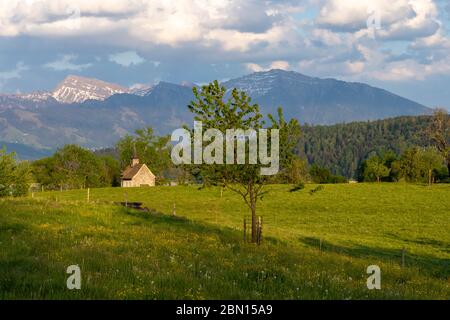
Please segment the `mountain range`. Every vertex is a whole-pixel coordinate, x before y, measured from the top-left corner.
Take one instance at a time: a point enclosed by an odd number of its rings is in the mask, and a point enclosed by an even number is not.
[[[0,94],[0,145],[8,143],[9,150],[16,150],[22,158],[33,158],[32,150],[36,150],[36,158],[67,143],[74,143],[90,148],[102,148],[112,146],[121,137],[145,126],[151,126],[160,134],[167,134],[185,124],[192,125],[192,116],[186,107],[193,98],[192,88],[196,84],[177,84],[162,82],[153,86],[140,86],[129,88],[99,80],[70,75],[59,84],[50,92],[35,92],[27,94]],[[265,72],[259,72],[221,83],[229,90],[236,88],[245,91],[252,97],[252,101],[259,104],[263,114],[275,113],[278,106],[282,106],[286,117],[299,119],[300,123],[319,124],[331,124],[356,121],[374,120],[406,115],[417,115],[428,114],[432,111],[425,106],[387,91],[361,83],[354,83],[337,80],[311,77],[298,73],[279,70],[272,70]],[[26,155],[20,153],[25,147]]]

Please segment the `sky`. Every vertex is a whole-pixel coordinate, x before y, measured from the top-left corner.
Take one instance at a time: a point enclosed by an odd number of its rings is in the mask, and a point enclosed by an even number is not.
[[[215,79],[226,80],[253,72],[274,69],[290,70],[313,76],[366,83],[383,88],[431,107],[444,107],[450,109],[450,1],[442,0],[246,0],[0,0],[0,93],[15,93],[52,89],[69,74],[91,77],[120,84],[127,87],[154,84],[160,81],[205,83]]]

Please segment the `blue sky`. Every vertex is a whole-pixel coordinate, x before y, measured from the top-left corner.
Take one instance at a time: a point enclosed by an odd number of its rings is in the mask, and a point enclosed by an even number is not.
[[[450,109],[450,2],[446,0],[312,0],[299,1],[287,0],[270,1],[248,0],[126,0],[101,1],[97,0],[0,0],[0,92],[25,92],[51,89],[68,74],[73,74],[96,78],[128,86],[156,83],[160,81],[204,83],[214,79],[224,80],[253,72],[277,68],[296,71],[312,76],[337,78],[349,81],[360,81],[384,88],[432,107],[443,106]]]

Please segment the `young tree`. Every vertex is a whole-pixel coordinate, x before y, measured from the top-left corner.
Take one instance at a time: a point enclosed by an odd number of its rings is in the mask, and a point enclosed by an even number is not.
[[[423,182],[428,182],[430,185],[433,181],[433,177],[439,172],[442,172],[442,167],[444,166],[445,160],[441,153],[435,147],[424,148],[414,147],[407,150],[402,154],[400,162],[401,164],[401,173],[408,181]]]
[[[381,178],[385,177],[389,177],[390,169],[384,165],[383,161],[380,157],[376,156],[373,156],[366,161],[366,164],[364,174],[365,180],[369,181],[375,179],[378,183],[381,182]]]
[[[419,149],[418,155],[418,161],[421,172],[421,177],[426,177],[429,185],[432,185],[433,181],[434,172],[442,168],[444,164],[444,159],[441,153],[434,148],[426,148],[422,149]]]
[[[448,115],[447,111],[443,109],[437,109],[434,113],[432,122],[427,130],[427,134],[434,144],[439,152],[440,152],[446,161],[449,175],[450,175],[450,115]]]
[[[413,147],[404,151],[400,159],[401,176],[405,178],[407,182],[408,181],[417,181],[421,175],[421,171],[420,166],[418,162],[418,158],[419,148],[417,147]]]
[[[228,129],[257,130],[263,128],[264,123],[257,104],[251,104],[251,98],[244,92],[233,89],[229,98],[225,102],[226,88],[219,85],[218,81],[202,86],[201,91],[194,87],[193,89],[195,100],[190,103],[189,109],[195,116],[195,121],[202,121],[202,130],[216,129],[223,133]],[[261,175],[261,164],[250,164],[246,161],[245,164],[228,164],[224,165],[215,163],[192,166],[191,171],[202,180],[204,186],[215,185],[226,187],[240,195],[252,213],[252,242],[257,242],[257,218],[256,211],[258,202],[266,192],[263,187],[270,181],[269,177]],[[290,128],[294,127],[294,122],[286,123],[280,110],[278,120],[271,116],[272,128],[279,129],[284,137],[295,135],[289,132]],[[279,150],[283,157],[283,165],[289,165],[289,161],[293,159],[287,150]],[[280,141],[280,147],[289,148],[292,142]],[[249,148],[246,148],[245,159],[249,159]],[[234,159],[236,159],[236,148],[234,148]],[[224,140],[221,147],[225,147]]]
[[[292,164],[285,170],[283,182],[286,183],[297,184],[303,182],[308,181],[309,177],[308,162],[304,159],[296,158],[292,160]]]

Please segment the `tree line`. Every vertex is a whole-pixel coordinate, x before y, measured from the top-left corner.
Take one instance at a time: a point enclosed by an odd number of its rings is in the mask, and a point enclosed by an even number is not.
[[[450,181],[445,159],[439,151],[433,147],[419,147],[415,146],[405,150],[400,156],[391,151],[385,152],[380,155],[374,155],[363,162],[359,172],[359,181],[369,182],[374,181],[396,182],[402,180],[408,182],[419,182],[431,184],[434,183],[449,183]]]

